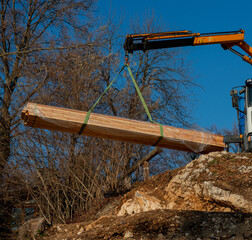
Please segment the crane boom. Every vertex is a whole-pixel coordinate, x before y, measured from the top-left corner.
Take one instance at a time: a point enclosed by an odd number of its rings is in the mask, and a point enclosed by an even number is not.
[[[124,48],[126,52],[130,53],[141,50],[145,51],[153,49],[159,49],[176,47],[191,46],[207,45],[214,44],[221,44],[221,45],[225,51],[227,49],[239,56],[245,61],[252,65],[252,48],[244,40],[244,30],[234,31],[228,32],[206,33],[193,33],[189,31],[186,30],[182,31],[178,31],[157,33],[143,34],[127,35],[124,43]],[[233,46],[237,46],[241,48],[244,52],[248,54],[249,56],[243,54],[237,51],[232,48]]]

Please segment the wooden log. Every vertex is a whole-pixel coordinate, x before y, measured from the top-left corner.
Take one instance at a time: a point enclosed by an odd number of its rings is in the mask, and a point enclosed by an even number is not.
[[[128,176],[129,176],[137,170],[140,166],[144,165],[144,162],[149,162],[151,160],[163,151],[161,148],[155,147],[157,148],[155,148],[140,160],[137,162],[125,173],[120,177],[123,179]]]
[[[143,165],[143,175],[144,181],[147,181],[149,178],[149,162],[147,161],[145,161]]]
[[[150,145],[154,145],[160,137],[160,128],[158,124],[110,116],[99,114],[91,113],[88,123],[83,132],[82,135],[122,141],[139,144]],[[32,103],[28,103],[21,113],[21,118],[26,126],[64,132],[74,133],[77,134],[81,128],[85,119],[87,112],[38,104]],[[213,151],[220,151],[224,149],[223,136],[210,133],[178,128],[167,126],[163,126],[163,138],[157,145],[157,147],[200,153],[207,153]]]

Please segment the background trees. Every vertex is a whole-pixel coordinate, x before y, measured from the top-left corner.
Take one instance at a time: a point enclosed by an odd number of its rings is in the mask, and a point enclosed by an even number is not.
[[[88,18],[94,4],[92,0],[39,1],[35,0],[25,1],[6,1],[1,1],[1,50],[0,75],[1,79],[0,118],[0,150],[1,202],[2,210],[0,215],[4,216],[6,221],[6,226],[2,226],[3,231],[7,231],[10,227],[11,219],[5,216],[12,216],[12,208],[18,202],[33,199],[48,223],[63,222],[70,221],[81,212],[87,211],[94,201],[101,198],[105,195],[111,194],[123,189],[123,181],[132,166],[150,151],[149,147],[55,132],[25,128],[20,124],[19,115],[20,109],[29,101],[82,110],[89,109],[115,76],[122,63],[124,55],[122,47],[124,36],[120,38],[118,27],[109,23],[103,27],[95,25],[92,18]],[[162,50],[134,54],[130,61],[137,82],[155,120],[173,126],[185,126],[189,118],[188,91],[194,84],[179,51],[172,50]],[[96,108],[97,112],[141,120],[147,120],[147,116],[128,75],[124,73]],[[150,32],[159,31],[153,22],[147,22],[144,30],[135,25],[133,32]],[[129,175],[136,180],[140,175]]]
[[[16,137],[23,133],[20,129],[19,111],[25,104],[30,99],[35,96],[40,89],[46,86],[51,76],[53,67],[56,49],[62,49],[75,48],[81,38],[87,34],[87,25],[84,24],[85,16],[91,9],[93,4],[92,0],[77,1],[79,0],[53,1],[34,0],[28,1],[15,1],[3,0],[0,4],[0,14],[1,18],[0,35],[0,90],[1,94],[0,101],[0,172],[1,184],[6,183],[3,170],[10,159],[15,157],[14,150],[19,144]],[[11,205],[2,200],[0,204],[5,211],[7,217],[10,213]],[[0,215],[4,215],[3,210]],[[1,228],[1,232],[6,231]],[[82,44],[87,42],[81,41]]]
[[[11,153],[10,145],[12,137],[20,122],[18,115],[20,108],[44,86],[48,81],[53,68],[55,49],[61,49],[76,48],[76,44],[82,35],[87,33],[87,24],[83,25],[83,20],[85,14],[90,11],[93,3],[93,0],[77,1],[34,1],[10,1],[6,0],[1,2],[1,33],[0,37],[1,47],[1,66],[0,71],[1,83],[0,87],[1,91],[0,112],[0,170],[2,170]],[[73,33],[76,38],[70,40]]]

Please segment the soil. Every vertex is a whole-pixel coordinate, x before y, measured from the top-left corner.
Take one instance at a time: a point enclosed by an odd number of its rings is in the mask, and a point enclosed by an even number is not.
[[[133,198],[137,191],[149,193],[165,203],[164,193],[167,186],[173,177],[185,168],[181,168],[163,173],[153,177],[149,181],[135,183],[131,191],[121,197],[112,198],[107,202],[102,211],[94,212],[85,215],[77,222],[64,225],[56,225],[49,229],[41,238],[51,240],[71,240],[94,239],[137,239],[148,240],[153,239],[204,240],[217,239],[221,240],[228,239],[240,240],[245,239],[252,239],[252,213],[237,209],[230,209],[230,212],[215,212],[217,208],[213,208],[213,211],[205,211],[203,208],[198,211],[190,210],[159,209],[125,216],[117,216],[116,214],[122,205],[129,199]],[[222,154],[215,156],[210,154],[204,163],[208,170],[200,172],[195,181],[201,183],[205,181],[213,182],[215,186],[235,194],[245,196],[247,200],[251,202],[252,198],[252,154],[233,154]],[[192,162],[193,168],[197,169],[202,162],[198,161]],[[207,202],[205,204],[215,204],[216,206],[220,203],[214,202]]]
[[[107,217],[103,217],[91,225],[87,223],[65,225],[61,227],[63,232],[58,232],[57,228],[52,228],[47,234],[44,239],[56,240],[63,239],[68,240],[93,239],[140,239],[144,240],[159,239],[189,239],[187,240],[204,239],[252,239],[252,214],[238,213],[209,212],[193,211],[158,210],[157,210],[144,212],[130,216],[122,217],[111,216]],[[131,237],[127,238],[127,233]]]

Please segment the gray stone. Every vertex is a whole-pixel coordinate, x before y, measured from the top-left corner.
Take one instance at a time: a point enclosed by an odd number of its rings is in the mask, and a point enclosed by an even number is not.
[[[27,238],[28,237],[35,238],[37,235],[38,234],[43,232],[46,228],[46,220],[42,217],[38,217],[40,218],[32,219],[24,223],[19,229],[19,234],[18,239],[21,240],[26,240]]]
[[[165,240],[166,238],[163,234],[159,233],[161,234],[158,234],[157,239],[158,240]]]
[[[132,238],[133,237],[133,233],[129,231],[128,231],[124,234],[124,238]]]

